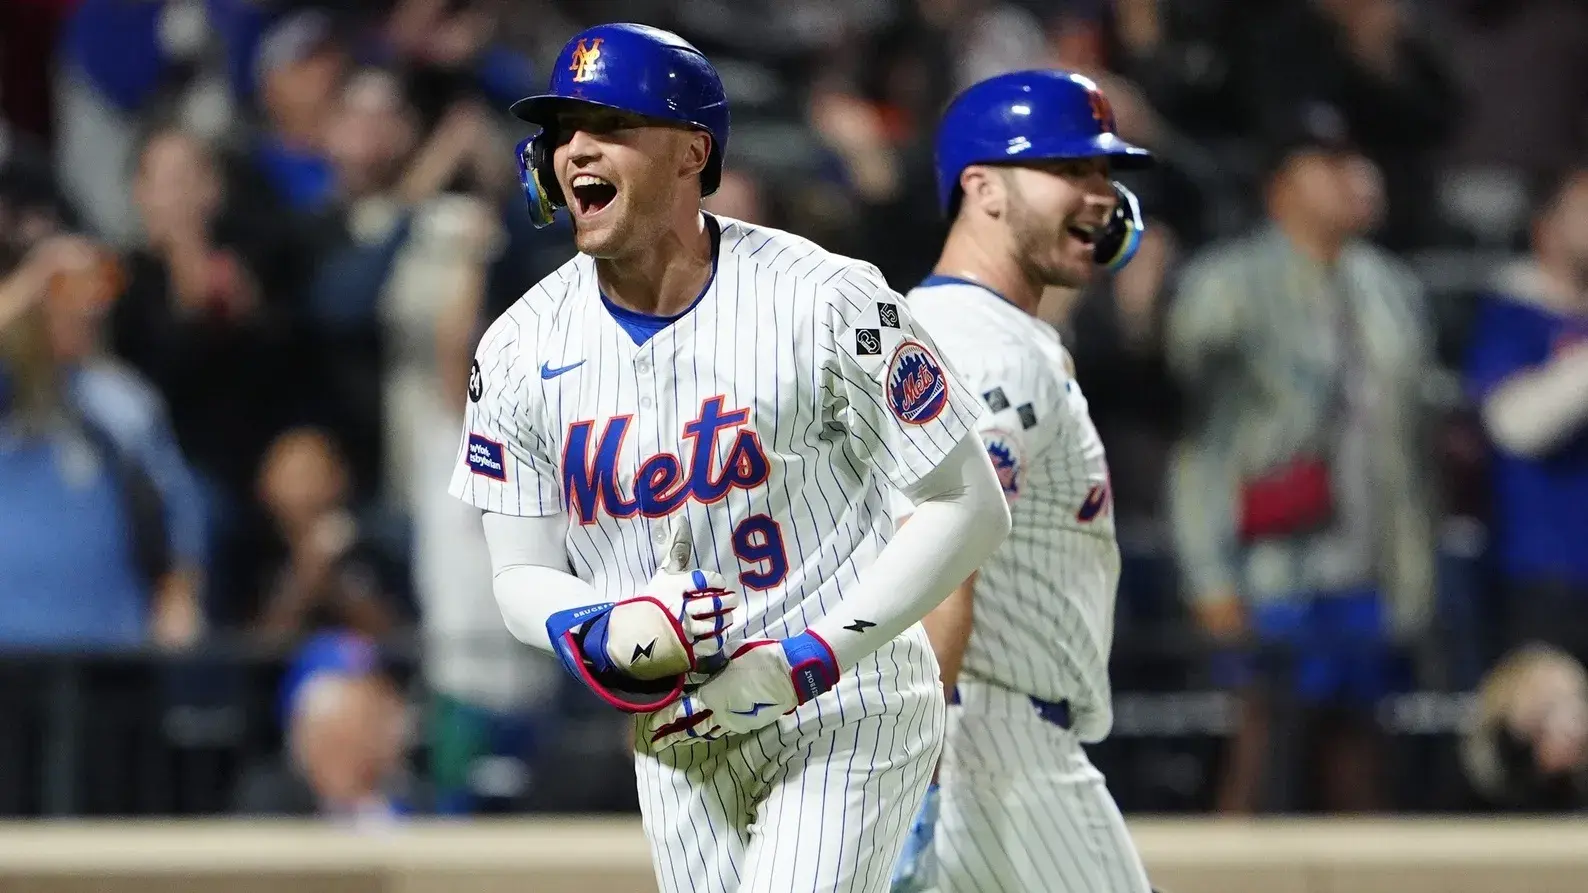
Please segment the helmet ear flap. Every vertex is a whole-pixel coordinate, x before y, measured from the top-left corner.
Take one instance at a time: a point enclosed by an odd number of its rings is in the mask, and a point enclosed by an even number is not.
[[[552,223],[557,208],[567,205],[551,164],[551,147],[555,145],[555,140],[543,129],[540,133],[525,139],[518,144],[515,154],[520,180],[527,202],[530,219],[535,228],[544,228]]]
[[[1116,199],[1115,207],[1094,245],[1094,258],[1096,263],[1111,271],[1116,271],[1124,267],[1134,256],[1139,248],[1146,227],[1137,198],[1127,187],[1116,181],[1112,183]]]

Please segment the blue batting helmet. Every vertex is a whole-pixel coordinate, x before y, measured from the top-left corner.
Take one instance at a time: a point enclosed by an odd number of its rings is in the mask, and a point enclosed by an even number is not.
[[[1116,169],[1144,168],[1154,163],[1150,153],[1119,138],[1110,102],[1094,82],[1084,76],[1060,70],[1032,70],[1002,74],[977,83],[960,93],[950,104],[939,127],[936,145],[936,168],[940,205],[946,215],[955,215],[962,195],[958,180],[966,167],[977,164],[1016,165],[1034,161],[1107,157]],[[1113,184],[1119,200],[1107,228],[1095,244],[1098,263],[1118,269],[1134,254],[1144,227],[1135,196],[1120,183]]]
[[[557,208],[567,205],[549,162],[558,142],[557,110],[570,102],[630,112],[658,120],[687,125],[711,135],[710,155],[701,176],[702,195],[712,194],[719,184],[730,128],[728,104],[719,74],[699,50],[672,32],[638,24],[620,23],[594,26],[570,38],[556,60],[546,92],[520,100],[510,108],[515,116],[542,128],[539,133],[519,143],[517,154],[520,173],[535,226],[549,225]]]

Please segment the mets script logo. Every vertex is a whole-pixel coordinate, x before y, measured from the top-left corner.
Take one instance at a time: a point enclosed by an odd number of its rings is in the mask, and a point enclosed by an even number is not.
[[[1115,117],[1109,101],[1100,89],[1093,87],[1088,90],[1088,96],[1092,114],[1102,133],[1113,133],[1116,129]]]
[[[935,419],[946,406],[948,394],[946,378],[940,365],[924,346],[914,341],[905,341],[899,346],[889,364],[886,381],[888,405],[895,416],[905,423],[920,425]]]
[[[571,514],[582,524],[593,524],[601,512],[620,518],[666,516],[690,500],[706,505],[722,501],[735,489],[750,490],[766,482],[771,465],[755,431],[748,429],[749,409],[724,412],[724,396],[706,398],[696,418],[683,425],[682,438],[692,443],[686,465],[680,455],[663,452],[642,459],[633,478],[632,495],[625,495],[620,487],[619,467],[622,445],[633,419],[629,414],[608,419],[597,443],[591,444],[595,421],[578,421],[569,426],[562,459],[563,487]],[[734,437],[721,467],[714,467],[719,437]]]
[[[573,81],[577,83],[585,82],[594,79],[598,63],[602,55],[599,47],[603,42],[604,38],[581,38],[574,50],[568,70],[574,72]]]
[[[1000,432],[990,432],[986,439],[986,448],[1006,498],[1012,499],[1019,495],[1019,460],[1013,447]]]

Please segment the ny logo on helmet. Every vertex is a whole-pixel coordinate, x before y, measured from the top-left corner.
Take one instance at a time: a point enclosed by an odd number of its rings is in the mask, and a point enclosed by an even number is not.
[[[573,81],[577,83],[585,82],[593,79],[596,74],[596,68],[601,56],[600,46],[604,39],[598,38],[581,38],[574,51],[568,70],[574,72]]]
[[[1114,114],[1109,101],[1100,89],[1093,87],[1087,90],[1092,115],[1104,133],[1113,133],[1116,129]]]

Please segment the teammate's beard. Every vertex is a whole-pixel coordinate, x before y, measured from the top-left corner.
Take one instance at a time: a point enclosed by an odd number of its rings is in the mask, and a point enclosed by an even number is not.
[[[1011,191],[1007,214],[1009,226],[1014,237],[1017,263],[1028,280],[1038,282],[1045,286],[1073,289],[1080,289],[1088,283],[1089,277],[1078,279],[1073,274],[1049,260],[1054,255],[1054,241],[1064,237],[1065,228],[1062,222],[1050,223],[1037,214],[1016,192]]]

